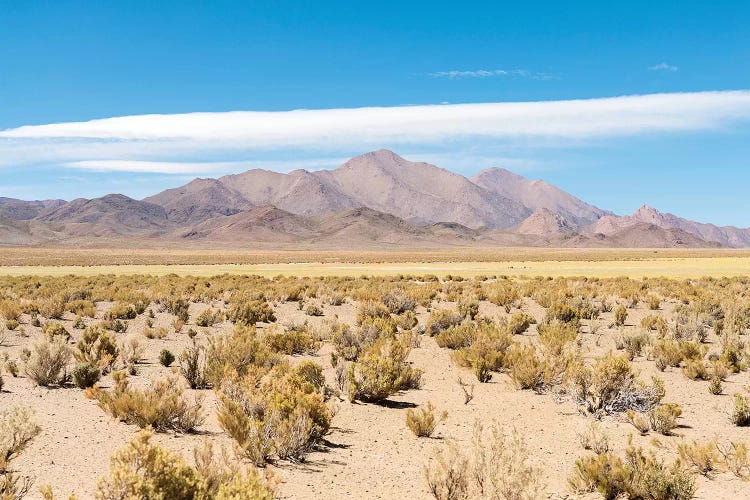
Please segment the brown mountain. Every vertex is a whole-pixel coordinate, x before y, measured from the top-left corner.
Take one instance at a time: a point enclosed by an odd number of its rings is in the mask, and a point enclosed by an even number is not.
[[[45,211],[56,208],[66,203],[64,200],[42,200],[28,201],[10,198],[0,197],[0,216],[8,219],[23,220],[29,220],[37,217]]]
[[[206,179],[198,178],[181,187],[167,190],[153,196],[144,199],[143,201],[163,207],[169,220],[178,223],[194,224],[218,216],[232,215],[252,207],[252,203],[235,191],[216,179]]]
[[[388,150],[380,150],[353,158],[337,169],[312,172],[296,170],[286,174],[257,169],[219,178],[207,193],[189,185],[166,191],[146,199],[167,209],[170,219],[176,222],[198,222],[218,214],[215,200],[232,197],[222,203],[234,210],[257,206],[271,205],[289,212],[302,215],[322,215],[360,207],[368,207],[418,224],[428,224],[446,221],[473,227],[507,228],[521,223],[532,211],[520,203],[484,189],[462,176],[426,163],[410,162]]]
[[[140,201],[116,194],[93,199],[30,201],[0,198],[0,245],[69,244],[82,245],[197,244],[278,245],[339,248],[360,248],[378,246],[445,246],[450,245],[531,246],[696,247],[722,245],[750,248],[750,230],[694,222],[644,206],[630,216],[619,217],[586,203],[545,182],[529,180],[502,169],[488,169],[470,179],[427,163],[411,162],[385,149],[352,158],[337,169],[312,172],[296,170],[286,174],[257,169],[216,179],[197,179],[179,188],[170,189]]]
[[[554,236],[574,232],[576,228],[565,217],[546,208],[542,208],[537,210],[517,227],[515,231],[521,234],[525,234],[543,236]]]
[[[64,204],[39,216],[36,220],[70,227],[72,231],[79,235],[84,235],[88,232],[98,235],[123,235],[135,233],[160,232],[170,227],[166,212],[163,207],[148,202],[135,200],[120,194],[111,194],[100,198],[90,199],[77,199]]]
[[[611,213],[588,204],[553,185],[541,180],[531,180],[501,168],[491,168],[483,171],[470,178],[472,182],[492,192],[517,202],[534,211],[546,209],[553,213],[560,215],[576,227],[583,227],[595,222],[600,218]]]
[[[692,221],[667,213],[663,213],[645,204],[629,216],[605,216],[588,228],[586,232],[593,233],[610,234],[630,226],[641,223],[652,224],[664,229],[677,229],[705,241],[718,243],[722,246],[737,247],[750,247],[750,229],[744,229],[728,226],[723,227]]]
[[[388,150],[379,150],[353,158],[337,169],[330,171],[320,171],[315,173],[317,177],[323,179],[361,205],[378,211],[390,213],[406,220],[418,223],[454,222],[470,227],[508,228],[519,223],[532,212],[519,203],[478,186],[462,176],[427,163],[408,161]]]

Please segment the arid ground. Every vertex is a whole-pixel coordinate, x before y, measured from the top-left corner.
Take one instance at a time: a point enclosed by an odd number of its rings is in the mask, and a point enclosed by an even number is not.
[[[224,363],[225,375],[207,388],[187,389],[180,354],[192,346],[207,347],[210,365],[212,340],[247,335],[292,367],[309,360],[322,366],[327,388],[314,392],[331,412],[329,426],[304,452],[290,461],[271,451],[262,471],[275,477],[274,495],[283,498],[432,498],[424,470],[437,471],[436,453],[455,448],[472,459],[472,434],[476,422],[522,436],[526,451],[514,448],[513,457],[528,468],[527,482],[540,486],[521,498],[598,498],[593,474],[587,488],[571,485],[578,458],[621,457],[639,448],[667,471],[661,482],[677,481],[671,474],[693,484],[694,499],[750,498],[750,459],[721,453],[750,442],[745,422],[738,420],[738,399],[747,398],[749,352],[744,342],[750,329],[750,257],[744,253],[668,254],[654,258],[644,251],[591,254],[587,260],[510,255],[508,261],[471,258],[472,262],[453,262],[441,256],[385,263],[372,256],[359,265],[346,258],[296,264],[285,255],[278,262],[241,260],[213,262],[205,254],[175,254],[173,266],[164,264],[167,252],[155,255],[156,266],[119,259],[117,252],[101,252],[85,266],[70,253],[55,256],[27,249],[0,252],[0,261],[20,267],[0,267],[0,346],[4,359],[0,411],[19,406],[31,407],[40,430],[8,468],[17,476],[34,478],[27,498],[41,498],[38,488],[49,484],[58,497],[92,498],[110,466],[109,457],[133,439],[140,427],[134,420],[105,411],[102,394],[117,391],[112,374],[126,369],[131,390],[142,390],[170,375],[178,379],[188,401],[200,394],[205,419],[187,432],[157,429],[151,441],[193,463],[193,449],[208,439],[245,467],[253,467],[219,418],[224,404],[228,369],[247,368]],[[98,382],[99,392],[79,389],[69,377],[41,387],[25,369],[35,345],[57,341],[63,330],[71,335],[64,345],[75,355],[86,332],[99,329],[115,341],[119,351]],[[382,399],[364,391],[368,355],[388,356],[372,347],[390,343],[407,349],[402,368],[422,372],[418,384],[394,384]],[[438,421],[431,437],[417,437],[405,424],[407,412],[424,410],[429,402],[448,417]],[[633,422],[647,421],[668,402],[682,409],[670,428],[637,429]],[[607,397],[601,390],[604,365],[616,358],[626,366]],[[242,307],[248,303],[265,305],[273,313],[243,326]],[[587,451],[581,443],[593,426],[596,439],[607,442],[606,450]],[[137,359],[124,360],[125,345],[135,340],[143,349]],[[650,391],[653,375],[664,382],[661,397]],[[160,355],[165,348],[177,358],[167,366],[160,365]],[[486,477],[512,477],[502,464]],[[72,356],[64,369],[69,375],[81,360]],[[278,376],[267,366],[259,377]],[[484,365],[489,379],[478,381]],[[587,373],[591,381],[583,383],[579,373]],[[349,368],[357,379],[345,379]],[[185,311],[173,301],[183,299]]]

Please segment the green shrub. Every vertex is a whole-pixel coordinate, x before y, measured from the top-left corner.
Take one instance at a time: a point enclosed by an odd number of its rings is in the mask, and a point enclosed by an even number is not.
[[[76,386],[82,389],[85,389],[94,386],[99,380],[101,376],[101,371],[98,366],[87,362],[83,362],[76,365],[73,371],[73,380]]]
[[[620,305],[615,311],[615,315],[614,317],[616,326],[623,326],[627,320],[628,314],[627,310],[624,306]]]
[[[175,360],[174,354],[170,351],[166,349],[162,349],[159,356],[159,361],[161,365],[165,367],[169,367]]]

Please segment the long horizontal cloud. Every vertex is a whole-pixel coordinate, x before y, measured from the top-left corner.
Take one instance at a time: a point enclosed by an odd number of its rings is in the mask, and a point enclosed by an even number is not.
[[[665,132],[718,129],[750,118],[750,91],[735,91],[659,94],[581,100],[355,108],[269,112],[246,111],[127,116],[88,121],[22,127],[0,131],[0,165],[17,165],[43,162],[84,169],[103,168],[103,161],[128,161],[132,163],[108,164],[112,168],[124,170],[131,164],[135,171],[186,172],[173,164],[191,160],[213,158],[254,158],[257,152],[282,151],[297,148],[333,156],[341,151],[407,144],[423,147],[448,141],[512,141],[522,138],[550,138],[566,140],[580,140]]]

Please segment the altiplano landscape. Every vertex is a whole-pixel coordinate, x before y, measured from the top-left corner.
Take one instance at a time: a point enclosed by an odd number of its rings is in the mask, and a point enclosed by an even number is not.
[[[750,3],[733,0],[594,2],[452,2],[154,1],[4,0],[0,10],[0,500],[750,500]]]

